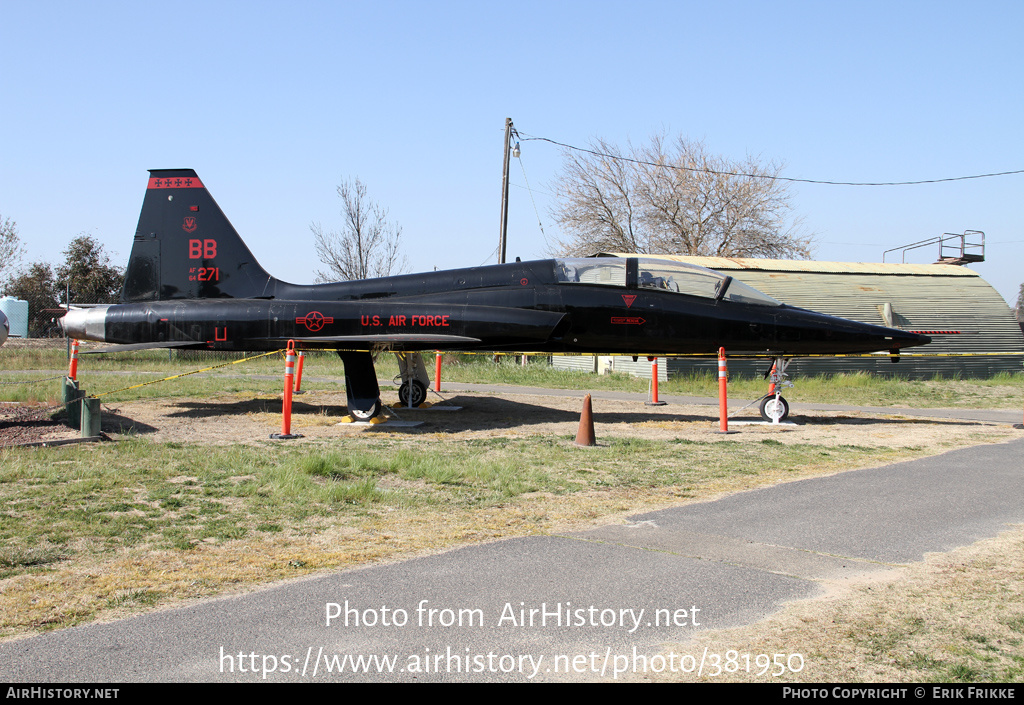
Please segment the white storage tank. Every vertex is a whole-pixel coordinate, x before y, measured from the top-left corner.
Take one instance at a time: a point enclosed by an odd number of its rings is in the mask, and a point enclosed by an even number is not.
[[[9,321],[11,336],[24,338],[28,337],[29,305],[27,301],[22,300],[7,296],[0,297],[0,308]]]

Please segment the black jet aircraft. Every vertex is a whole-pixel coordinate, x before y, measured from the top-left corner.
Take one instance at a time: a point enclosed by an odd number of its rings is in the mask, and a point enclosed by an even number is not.
[[[269,351],[294,340],[298,348],[336,350],[344,362],[349,412],[358,418],[372,418],[382,406],[372,355],[384,349],[398,352],[430,350],[624,354],[629,355],[716,354],[721,345],[731,354],[761,354],[781,359],[808,354],[839,354],[888,351],[895,357],[902,348],[928,343],[928,336],[833,317],[785,305],[731,277],[702,267],[639,256],[548,259],[326,284],[298,285],[277,280],[262,268],[193,170],[151,170],[119,304],[72,310],[62,320],[68,337],[119,344],[121,350],[167,347],[238,351]],[[425,394],[424,375],[405,365],[399,398],[418,403]]]

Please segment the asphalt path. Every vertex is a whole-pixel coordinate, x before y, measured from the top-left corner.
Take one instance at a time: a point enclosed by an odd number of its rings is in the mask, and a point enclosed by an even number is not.
[[[16,682],[117,682],[188,681],[267,682],[600,680],[670,667],[656,658],[666,643],[685,643],[696,631],[750,624],[778,610],[784,602],[820,595],[823,580],[852,576],[921,560],[926,552],[945,551],[995,535],[1010,524],[1024,522],[1023,439],[963,449],[924,459],[794,482],[630,517],[628,522],[576,533],[502,540],[415,559],[293,581],[234,597],[214,599],[105,624],[94,624],[0,644],[0,678]],[[713,669],[715,654],[685,652],[685,646],[671,657],[676,667]]]

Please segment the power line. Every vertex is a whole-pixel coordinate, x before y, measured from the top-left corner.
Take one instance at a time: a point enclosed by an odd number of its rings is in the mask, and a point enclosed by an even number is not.
[[[543,227],[532,189],[530,187],[526,174],[523,162],[520,155],[519,159],[520,165],[523,172],[524,180],[532,202],[538,220],[538,224],[542,234],[545,238],[547,237]]]
[[[532,187],[528,188],[527,186],[521,185],[515,182],[510,181],[510,186],[523,190],[527,190],[533,193],[540,193],[548,196],[557,198],[559,194],[542,188]]]
[[[1010,171],[955,177],[910,181],[874,182],[861,182],[820,180],[725,171],[702,168],[655,163],[618,155],[609,154],[586,148],[579,147],[543,137],[531,136],[522,136],[522,141],[543,141],[566,149],[590,154],[595,156],[634,163],[640,165],[695,172],[709,173],[718,175],[765,179],[798,183],[850,186],[900,186],[942,183],[1020,174],[1024,173],[1024,169]]]

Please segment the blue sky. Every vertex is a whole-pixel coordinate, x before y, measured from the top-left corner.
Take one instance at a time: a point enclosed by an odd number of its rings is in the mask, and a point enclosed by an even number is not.
[[[784,176],[845,181],[918,180],[1024,169],[1024,48],[1024,2],[520,2],[254,2],[94,3],[0,0],[0,141],[0,215],[16,220],[30,260],[58,261],[67,242],[82,231],[98,237],[119,265],[128,257],[149,168],[194,168],[264,266],[279,278],[307,284],[317,268],[309,224],[340,227],[338,182],[357,176],[402,227],[405,250],[415,271],[496,262],[504,120],[511,116],[519,132],[583,146],[595,136],[624,145],[662,131],[704,140],[710,151],[737,160],[749,154],[786,163]],[[1023,174],[947,184],[882,188],[798,185],[791,188],[796,211],[817,237],[816,260],[880,261],[882,250],[948,232],[986,231],[989,260],[974,268],[1013,304],[1024,275]],[[542,258],[546,245],[532,200],[548,237],[559,234],[549,212],[562,153],[550,144],[523,142],[521,164],[513,162],[508,257]],[[920,250],[911,261],[929,262],[937,251]]]

